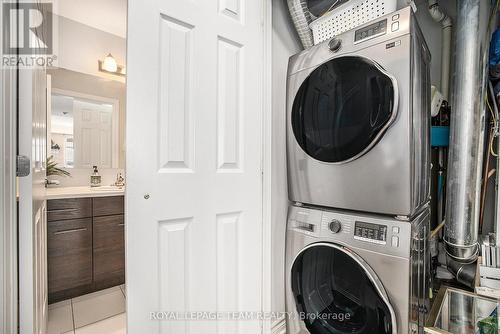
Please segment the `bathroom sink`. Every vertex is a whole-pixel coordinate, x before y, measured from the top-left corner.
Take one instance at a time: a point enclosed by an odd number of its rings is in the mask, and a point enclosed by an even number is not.
[[[104,186],[94,187],[90,187],[92,191],[118,191],[124,189],[124,187],[120,187],[112,185],[110,186]]]

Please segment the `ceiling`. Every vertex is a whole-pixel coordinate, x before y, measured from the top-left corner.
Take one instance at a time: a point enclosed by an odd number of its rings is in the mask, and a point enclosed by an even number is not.
[[[63,116],[72,117],[73,111],[73,100],[75,100],[71,97],[61,95],[57,95],[53,94],[52,97],[51,102],[52,112],[51,112],[53,116]]]
[[[51,112],[52,116],[73,117],[74,100],[77,100],[83,106],[85,110],[94,111],[112,111],[113,106],[108,103],[97,101],[88,100],[81,98],[76,98],[69,96],[63,95],[57,94],[52,94],[51,101]]]
[[[95,28],[121,37],[126,39],[127,9],[127,0],[54,0],[54,12],[59,15]]]

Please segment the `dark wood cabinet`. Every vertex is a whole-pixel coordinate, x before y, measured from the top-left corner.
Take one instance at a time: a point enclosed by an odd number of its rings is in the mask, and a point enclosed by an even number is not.
[[[122,215],[111,215],[113,216],[94,217],[94,223],[93,236],[94,280],[97,288],[101,289],[124,283],[125,275],[124,216]]]
[[[48,223],[47,232],[48,280],[49,294],[61,293],[65,290],[69,290],[92,284],[93,277],[92,254],[92,218],[84,218],[82,219],[76,219],[56,221],[52,221]]]
[[[106,197],[48,200],[48,227],[47,232],[49,303],[55,302],[124,283],[125,279],[124,214],[124,197],[120,196]]]
[[[47,203],[47,221],[52,221],[73,219],[78,218],[87,218],[92,217],[92,198],[71,198],[69,199],[61,199],[49,200]]]
[[[119,215],[124,213],[124,196],[114,196],[112,197],[104,197],[94,198],[92,208],[93,206],[93,216],[102,216],[115,215]]]

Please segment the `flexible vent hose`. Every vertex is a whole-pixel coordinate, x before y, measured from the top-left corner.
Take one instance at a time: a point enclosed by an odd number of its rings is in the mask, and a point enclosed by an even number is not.
[[[313,40],[313,36],[309,25],[312,21],[312,16],[308,8],[306,0],[287,0],[288,5],[291,17],[297,31],[302,44],[305,49],[312,47],[314,44]]]

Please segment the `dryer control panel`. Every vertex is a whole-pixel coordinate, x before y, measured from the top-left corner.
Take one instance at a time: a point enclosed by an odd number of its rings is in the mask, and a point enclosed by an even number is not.
[[[356,43],[366,39],[372,38],[386,34],[387,30],[387,18],[382,20],[374,23],[362,28],[355,31],[355,38],[354,42]]]
[[[387,34],[390,26],[390,32],[394,33],[399,31],[400,27],[400,14],[393,14],[390,18],[386,18],[358,29],[354,33],[354,45],[364,41],[380,36]]]

